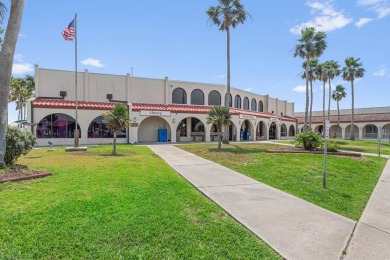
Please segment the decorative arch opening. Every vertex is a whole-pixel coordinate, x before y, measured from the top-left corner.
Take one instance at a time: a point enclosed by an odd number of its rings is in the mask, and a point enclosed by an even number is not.
[[[332,125],[329,130],[329,135],[333,138],[342,138],[342,130],[341,126],[333,125]]]
[[[263,107],[263,103],[260,99],[259,103],[258,107],[259,106],[258,110],[259,109],[258,111],[260,112],[264,112]]]
[[[320,125],[315,127],[315,132],[321,134],[322,136],[324,129],[323,125]]]
[[[251,101],[251,109],[252,111],[256,111],[257,109],[257,103],[255,99],[253,98]]]
[[[37,138],[74,138],[75,124],[75,119],[68,115],[60,113],[54,113],[56,114],[51,114],[45,117],[39,122],[37,126],[36,133]],[[79,138],[81,138],[81,134],[80,125],[76,126],[78,127]]]
[[[243,101],[243,109],[248,110],[249,110],[249,101],[248,97],[245,97]]]
[[[377,139],[378,137],[378,127],[372,124],[368,124],[363,127],[363,139]]]
[[[221,96],[219,92],[214,90],[210,92],[208,96],[208,105],[217,106],[221,105]]]
[[[246,120],[243,121],[240,128],[240,141],[250,141],[251,139],[251,133],[253,133],[253,127],[250,121],[246,119]]]
[[[238,94],[237,96],[236,94],[234,102],[234,107],[240,109],[241,109],[241,98]]]
[[[289,130],[289,137],[294,137],[295,135],[295,129],[294,125],[290,125]]]
[[[88,128],[88,138],[111,138],[113,137],[113,133],[108,127],[108,121],[101,116],[94,118],[90,124]],[[117,132],[116,138],[126,138],[126,128],[124,128]]]
[[[154,116],[150,116],[141,121],[139,125],[137,134],[138,136],[138,141],[139,143],[146,142],[166,142],[171,141],[171,129],[168,122],[163,118],[162,117]]]
[[[266,126],[265,122],[261,121],[257,124],[256,131],[256,140],[265,140],[266,138]]]
[[[229,107],[233,107],[232,95],[230,93],[229,96]],[[224,101],[225,107],[227,104],[226,103],[226,99]],[[227,96],[227,92],[225,96],[226,97]]]
[[[175,104],[187,104],[187,95],[186,91],[182,88],[177,88],[173,90],[172,95],[172,103]]]
[[[355,139],[359,139],[360,138],[359,135],[359,128],[355,125],[354,124],[353,132]],[[345,137],[346,139],[350,139],[351,125],[348,125],[345,130]]]
[[[200,90],[200,89],[196,89],[192,91],[191,96],[191,104],[196,105],[204,105],[204,95],[203,91]]]
[[[281,124],[281,137],[287,137],[287,128],[285,124],[283,124],[285,123]]]
[[[269,129],[269,139],[276,139],[277,137],[277,127],[275,123],[276,122],[272,122]]]

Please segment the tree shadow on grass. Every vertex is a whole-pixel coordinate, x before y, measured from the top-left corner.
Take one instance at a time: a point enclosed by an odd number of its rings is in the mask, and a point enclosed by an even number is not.
[[[348,198],[348,199],[352,198],[352,196],[348,194],[335,190],[337,189],[331,188],[326,188],[329,192],[340,196],[344,198]]]
[[[231,143],[230,147],[224,147],[220,150],[217,149],[219,148],[211,148],[207,149],[211,152],[224,153],[245,154],[249,154],[262,153],[271,148],[264,148],[256,147],[244,148],[240,146],[232,144]]]

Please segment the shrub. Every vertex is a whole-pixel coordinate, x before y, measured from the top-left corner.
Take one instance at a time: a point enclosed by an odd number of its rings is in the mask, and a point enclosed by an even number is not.
[[[327,151],[330,152],[337,152],[339,148],[339,147],[338,143],[334,140],[328,140]],[[324,150],[324,141],[322,141],[321,145],[321,149]]]
[[[36,138],[31,132],[23,131],[17,127],[8,126],[6,136],[6,150],[4,160],[5,165],[9,165],[10,166],[14,164],[18,158],[22,155],[26,155],[33,147],[36,143]]]
[[[299,134],[295,137],[294,142],[295,146],[298,147],[302,148],[306,150],[315,150],[319,147],[321,146],[322,139],[319,134],[316,133],[311,131],[307,131],[309,132],[304,132]]]

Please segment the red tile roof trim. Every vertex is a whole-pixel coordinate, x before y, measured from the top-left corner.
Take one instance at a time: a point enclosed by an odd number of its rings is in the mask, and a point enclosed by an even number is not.
[[[131,103],[132,111],[150,110],[153,111],[170,111],[173,113],[185,113],[204,114],[208,113],[212,106],[191,105],[171,104],[158,104],[136,103]],[[251,111],[243,110],[235,108],[230,108],[230,113],[234,115],[238,115],[240,114],[254,116],[261,118],[277,118],[286,121],[296,122],[297,120],[294,118],[284,116],[282,117],[272,114],[260,112]]]
[[[170,111],[173,113],[185,113],[204,114],[208,113],[212,106],[183,105],[177,104],[158,104],[136,103],[130,104],[132,111],[148,110],[157,111]],[[71,109],[75,109],[75,101],[64,100],[60,99],[40,99],[38,98],[31,103],[34,108],[56,108]],[[234,115],[241,115],[239,114],[254,116],[261,118],[276,118],[285,121],[295,122],[298,121],[294,118],[284,116],[282,117],[272,114],[260,112],[250,111],[234,108],[230,108],[230,113]],[[78,109],[85,110],[110,110],[115,107],[116,103],[112,102],[96,102],[78,101]]]
[[[355,114],[354,118],[354,122],[357,123],[379,122],[390,122],[390,113],[385,113],[379,114]],[[351,117],[353,116],[349,115],[340,115],[340,123],[350,123],[352,118]],[[323,124],[323,117],[321,116],[313,116],[312,119],[312,123],[316,123],[315,124],[319,123]],[[332,124],[337,123],[337,115],[334,115],[330,116],[330,121]],[[297,118],[299,124],[303,124],[304,122],[304,118],[302,117],[298,117],[300,118]]]
[[[71,109],[75,109],[75,101],[64,100],[60,99],[37,99],[32,102],[32,106],[35,108],[58,108]],[[94,102],[78,101],[78,109],[85,110],[110,110],[114,108],[116,104],[117,103],[109,102]]]

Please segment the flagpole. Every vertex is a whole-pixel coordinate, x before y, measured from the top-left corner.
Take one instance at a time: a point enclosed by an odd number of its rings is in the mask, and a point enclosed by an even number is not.
[[[75,54],[75,120],[76,126],[75,124],[74,139],[74,147],[77,148],[79,147],[79,142],[78,123],[78,99],[77,80],[77,41],[78,37],[77,20],[77,14],[76,12],[74,20],[75,30]]]

